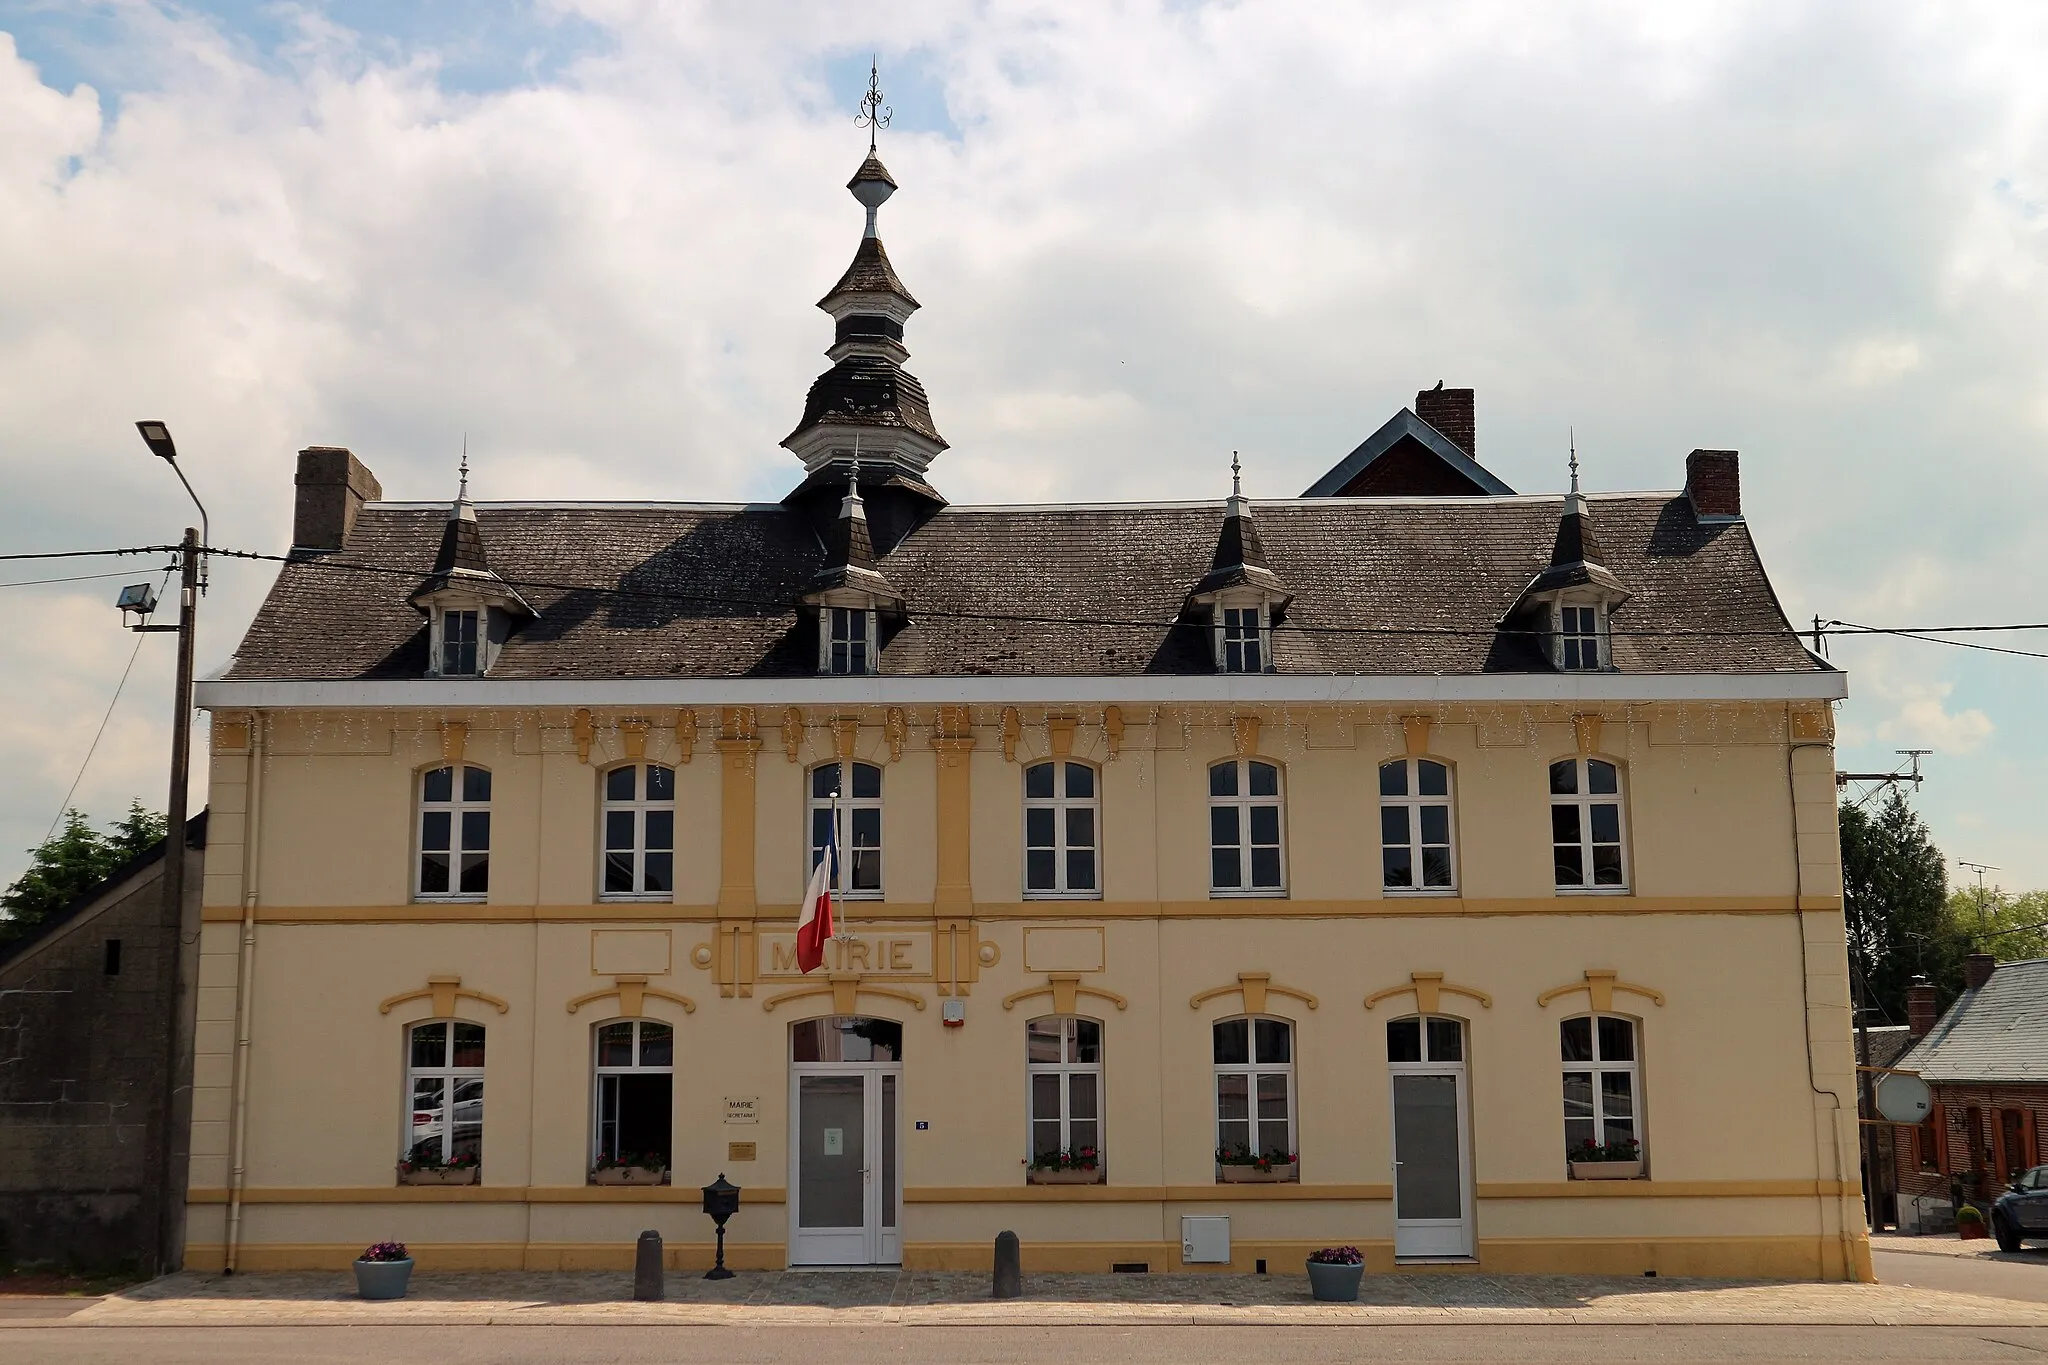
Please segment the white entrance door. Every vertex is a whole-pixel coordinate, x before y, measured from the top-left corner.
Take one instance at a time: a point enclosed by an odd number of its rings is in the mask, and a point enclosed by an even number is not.
[[[790,1216],[791,1226],[790,1264],[798,1265],[900,1264],[901,1191],[898,1136],[901,1081],[899,1062],[796,1062],[792,1067]]]
[[[1395,1254],[1397,1258],[1461,1258],[1473,1255],[1467,1090],[1462,1023],[1452,1018],[1394,1020],[1389,1029],[1389,1069],[1391,1074],[1394,1151]]]

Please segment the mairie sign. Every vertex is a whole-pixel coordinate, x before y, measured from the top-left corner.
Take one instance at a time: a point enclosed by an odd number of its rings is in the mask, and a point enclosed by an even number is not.
[[[931,978],[931,936],[928,930],[907,928],[898,930],[863,930],[826,942],[822,972],[856,972],[865,977],[917,980]],[[757,978],[799,977],[794,931],[770,931],[757,934]]]

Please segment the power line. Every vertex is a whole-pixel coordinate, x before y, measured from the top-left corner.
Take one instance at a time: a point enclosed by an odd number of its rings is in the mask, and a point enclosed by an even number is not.
[[[138,633],[135,646],[114,692],[113,696],[76,775],[61,803],[46,836],[45,843],[53,835],[72,799],[93,756],[116,707],[140,650],[147,636]],[[158,593],[167,584],[170,570],[166,570]]]
[[[25,552],[0,554],[0,561],[15,561],[105,556],[120,556],[180,551],[181,547],[175,544],[119,548],[37,552]]]
[[[0,588],[6,588],[100,580],[129,577],[133,571],[121,571],[113,573],[58,577],[29,580],[0,581]]]
[[[1820,634],[1837,636],[1850,635],[1887,635],[1956,647],[2023,657],[2048,658],[2048,652],[2033,651],[1966,641],[1939,638],[1934,632],[1997,631],[2024,631],[2048,629],[2048,625],[2026,624],[2003,626],[1904,627],[1885,628],[1860,626],[1837,621],[1831,625],[1850,627],[1843,630],[1823,630]]]

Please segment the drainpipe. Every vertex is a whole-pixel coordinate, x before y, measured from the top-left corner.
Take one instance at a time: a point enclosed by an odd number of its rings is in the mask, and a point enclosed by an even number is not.
[[[237,1270],[246,1169],[247,1102],[250,1041],[250,1018],[253,1006],[255,939],[255,913],[258,902],[259,836],[265,748],[266,718],[260,711],[253,716],[244,849],[243,900],[235,1024],[235,1054],[231,1108],[231,1172],[224,1269],[230,1276]]]

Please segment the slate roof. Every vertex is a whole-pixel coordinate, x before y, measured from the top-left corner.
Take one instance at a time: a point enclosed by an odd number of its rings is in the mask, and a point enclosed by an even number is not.
[[[816,305],[825,309],[836,297],[851,293],[869,293],[894,294],[915,308],[920,306],[897,275],[878,237],[864,237],[853,260],[838,282]]]
[[[514,633],[490,671],[493,678],[809,677],[815,671],[815,629],[796,604],[827,559],[825,520],[786,505],[484,505],[476,509],[493,568],[541,613]],[[1214,673],[1203,628],[1182,619],[1187,597],[1211,566],[1224,511],[1220,502],[1097,506],[941,507],[898,540],[877,539],[875,565],[907,600],[907,619],[883,641],[879,670],[886,675],[1112,676]],[[1557,496],[1431,499],[1312,499],[1254,504],[1265,559],[1295,597],[1272,648],[1277,672],[1303,674],[1466,674],[1551,670],[1534,644],[1495,628],[1549,558],[1562,504]],[[1635,596],[1615,616],[1612,656],[1620,672],[1806,672],[1825,668],[1797,642],[1768,583],[1745,523],[1700,524],[1684,494],[1652,493],[1594,498],[1610,566]],[[287,563],[225,676],[232,679],[419,678],[425,671],[427,629],[405,595],[433,563],[447,517],[443,505],[366,504],[343,551]],[[1455,629],[1444,635],[1323,634],[1313,627]],[[1698,630],[1699,635],[1629,636],[1628,630]]]
[[[1960,995],[1927,1036],[1906,1053],[1897,1065],[1920,1073],[1924,1080],[1953,1083],[2024,1082],[2048,1084],[2048,959],[2000,963],[1985,985]]]

